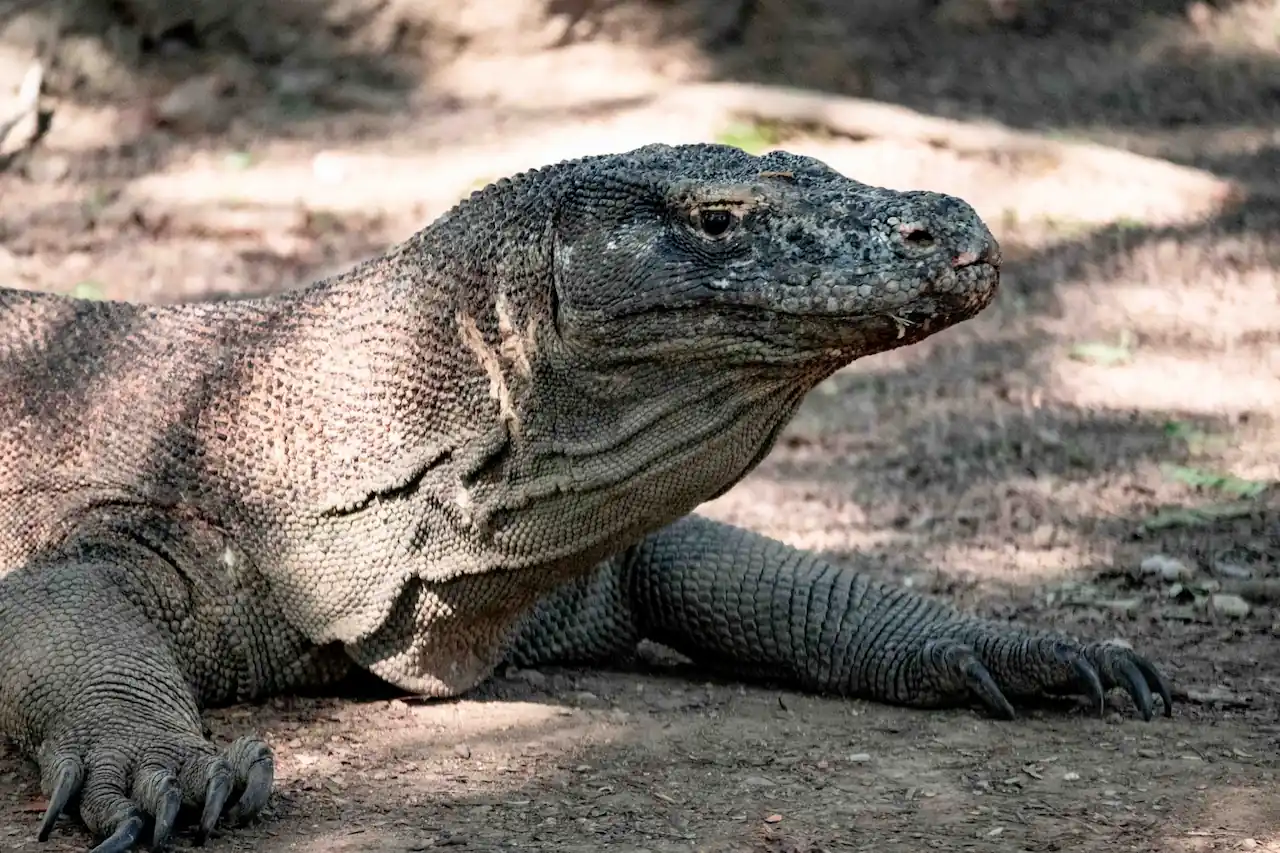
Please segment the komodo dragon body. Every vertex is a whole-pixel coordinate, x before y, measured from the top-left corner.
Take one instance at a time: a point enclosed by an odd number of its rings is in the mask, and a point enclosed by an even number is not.
[[[979,312],[997,292],[999,248],[967,204],[943,194],[881,190],[847,179],[816,160],[780,152],[762,156],[713,146],[651,147],[532,170],[484,189],[384,256],[307,288],[264,299],[157,307],[0,289],[0,728],[38,763],[49,806],[38,835],[45,839],[62,811],[76,812],[108,853],[165,841],[189,814],[199,843],[221,822],[240,824],[265,806],[274,778],[270,748],[249,735],[220,750],[205,739],[200,709],[328,683],[359,666],[406,690],[441,698],[467,691],[500,665],[621,660],[647,637],[705,664],[814,690],[922,707],[978,701],[1000,717],[1014,716],[1009,698],[1072,692],[1102,703],[1105,689],[1123,686],[1149,719],[1155,691],[1169,711],[1168,689],[1159,672],[1133,650],[985,622],[743,530],[687,514],[753,469],[813,385],[854,359],[916,342]]]

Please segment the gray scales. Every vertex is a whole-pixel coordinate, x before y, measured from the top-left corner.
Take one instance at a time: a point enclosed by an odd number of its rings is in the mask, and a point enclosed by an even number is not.
[[[329,684],[358,666],[407,691],[441,698],[463,694],[503,664],[624,662],[643,638],[667,645],[709,667],[812,690],[925,708],[978,702],[999,718],[1013,718],[1012,698],[1075,693],[1103,706],[1105,690],[1123,687],[1146,720],[1170,692],[1159,671],[1133,650],[981,620],[759,535],[688,513],[739,480],[763,458],[810,388],[853,359],[917,342],[981,311],[998,291],[999,246],[970,205],[941,193],[889,191],[850,180],[816,160],[780,152],[756,157],[726,146],[654,146],[534,170],[486,187],[384,256],[301,290],[255,300],[159,307],[0,289],[0,729],[38,764],[49,805],[38,835],[46,839],[63,811],[79,817],[108,853],[164,841],[189,822],[197,841],[253,818],[269,800],[275,766],[267,744],[249,735],[220,750],[206,739],[200,709]]]

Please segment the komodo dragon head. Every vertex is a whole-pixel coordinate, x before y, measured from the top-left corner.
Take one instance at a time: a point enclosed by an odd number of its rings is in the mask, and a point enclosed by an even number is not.
[[[596,556],[678,516],[734,484],[762,458],[803,397],[818,382],[851,360],[915,342],[978,313],[996,293],[1000,255],[996,242],[973,208],[959,199],[931,192],[897,192],[852,181],[817,160],[783,152],[757,157],[732,147],[651,145],[631,152],[571,161],[504,179],[476,193],[419,235],[406,250],[419,266],[426,257],[441,278],[462,283],[455,292],[457,337],[477,378],[472,393],[488,414],[468,410],[471,424],[501,425],[501,434],[476,437],[452,498],[475,547],[501,552],[508,567],[586,551]]]
[[[740,367],[804,384],[852,360],[914,342],[975,314],[995,295],[1000,257],[996,241],[970,206],[956,198],[929,192],[898,192],[854,182],[812,158],[777,151],[759,158],[726,146],[671,147],[648,147],[619,158],[618,178],[564,194],[556,215],[549,309],[561,341],[583,364],[610,365],[642,358],[667,365],[707,362],[716,370]]]

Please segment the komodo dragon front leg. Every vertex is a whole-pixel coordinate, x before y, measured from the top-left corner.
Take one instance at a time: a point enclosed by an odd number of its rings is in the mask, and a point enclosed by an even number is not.
[[[1053,695],[1085,695],[1101,711],[1106,691],[1117,686],[1127,691],[1145,720],[1152,717],[1155,692],[1169,716],[1172,702],[1166,680],[1150,663],[1127,647],[1108,643],[1084,644],[1060,634],[1031,631],[968,616],[934,600],[876,582],[864,575],[758,534],[690,515],[602,565],[593,575],[565,586],[541,602],[521,624],[509,657],[517,666],[556,662],[587,663],[625,658],[642,638],[662,643],[701,663],[744,677],[783,680],[805,689],[916,707],[942,707],[977,700],[998,718],[1013,718],[1011,699]]]
[[[172,641],[172,631],[182,632],[180,609],[164,606],[180,586],[172,572],[154,552],[134,545],[90,541],[49,554],[0,580],[0,731],[15,733],[22,749],[36,758],[48,806],[37,837],[46,841],[59,815],[75,802],[86,826],[103,840],[93,853],[118,853],[135,848],[147,830],[154,847],[166,843],[183,808],[198,816],[196,842],[201,844],[224,815],[233,826],[255,816],[268,801],[275,769],[268,745],[253,737],[241,737],[221,752],[205,739],[196,696]]]

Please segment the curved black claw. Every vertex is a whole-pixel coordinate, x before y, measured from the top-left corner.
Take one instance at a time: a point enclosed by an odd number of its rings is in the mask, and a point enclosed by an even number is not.
[[[1159,697],[1163,705],[1165,717],[1172,716],[1172,696],[1168,682],[1154,665],[1125,645],[1114,643],[1098,643],[1086,647],[1085,653],[1098,672],[1105,687],[1121,687],[1129,695],[1145,720],[1149,721],[1153,718],[1155,696]]]
[[[58,774],[49,796],[49,801],[37,835],[38,842],[47,842],[58,818],[71,800],[80,790],[84,777],[83,765],[78,758],[66,757],[60,763]]]
[[[194,846],[203,846],[209,837],[222,814],[231,792],[230,769],[224,764],[212,774],[205,792],[204,803],[200,821],[194,840]]]
[[[988,710],[997,719],[1013,720],[1016,716],[1015,709],[1002,692],[989,671],[976,656],[971,654],[970,659],[964,665],[963,670],[971,692]]]
[[[1153,697],[1145,678],[1134,662],[1122,659],[1116,663],[1115,669],[1118,682],[1130,695],[1145,721],[1151,721],[1153,714]]]
[[[89,852],[92,853],[127,853],[137,844],[143,832],[144,822],[141,816],[134,815],[121,822],[113,834]]]
[[[1099,675],[1087,659],[1077,653],[1072,654],[1072,663],[1076,673],[1079,685],[1087,694],[1098,710],[1099,715],[1105,714],[1105,692]]]
[[[1173,701],[1171,688],[1163,674],[1150,663],[1143,658],[1135,655],[1132,661],[1144,677],[1149,687],[1154,687],[1156,694],[1162,701],[1165,717],[1171,717]]]
[[[996,718],[1011,720],[1016,717],[1016,712],[987,665],[977,654],[971,646],[950,638],[942,638],[927,641],[922,650],[924,668],[930,675],[925,704],[931,704],[939,699],[945,702],[965,698],[975,698]]]
[[[245,738],[233,744],[229,752],[238,768],[243,787],[239,797],[228,816],[228,820],[234,825],[242,825],[257,815],[267,803],[274,783],[274,759],[269,747],[256,739]]]
[[[172,780],[161,795],[159,805],[155,813],[152,843],[153,849],[159,849],[167,842],[173,832],[183,799],[183,793],[176,780]]]

